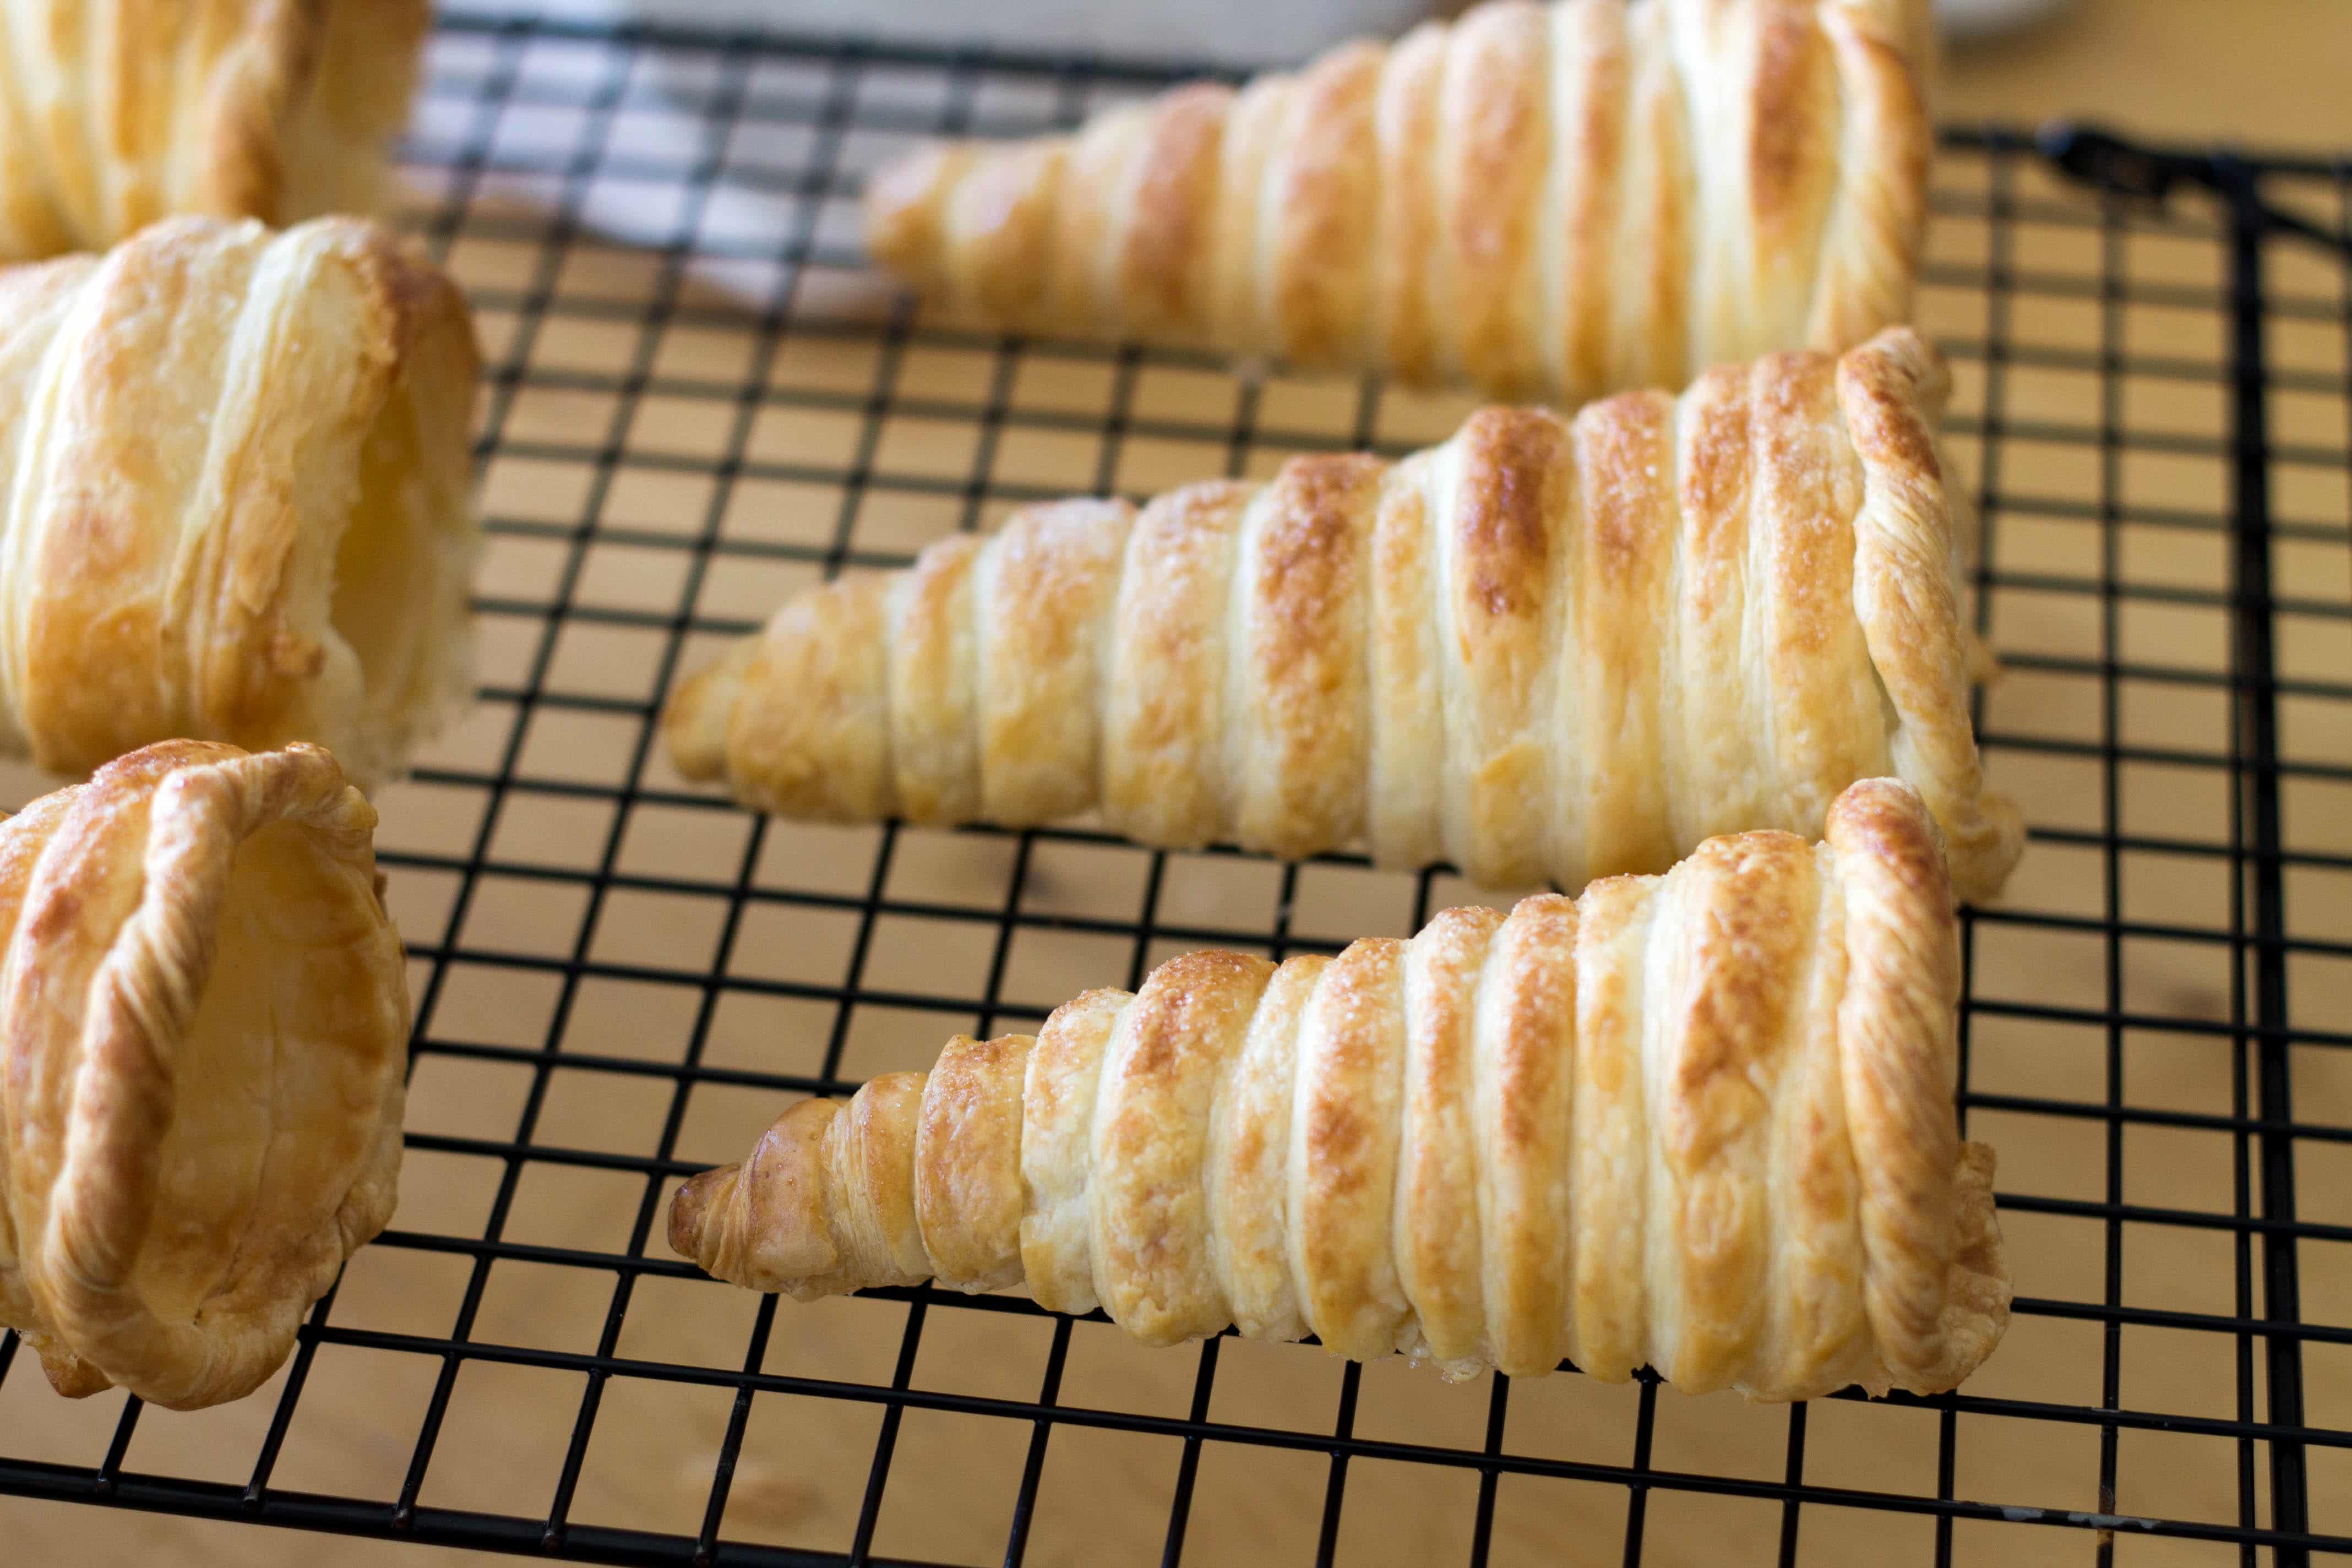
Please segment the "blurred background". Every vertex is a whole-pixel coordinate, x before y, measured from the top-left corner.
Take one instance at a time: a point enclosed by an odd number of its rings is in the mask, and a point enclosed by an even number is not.
[[[2030,118],[2063,112],[2102,114],[2186,133],[2341,145],[2352,130],[2341,79],[2352,38],[2352,8],[2336,0],[1937,0],[1948,34],[1958,46],[1946,61],[1944,108],[1948,116]],[[751,21],[819,32],[861,31],[933,41],[981,38],[1001,47],[1163,55],[1250,64],[1288,62],[1333,40],[1363,32],[1396,32],[1423,16],[1458,12],[1461,0],[1191,0],[1177,5],[1145,0],[997,0],[982,9],[963,0],[466,0],[468,11],[699,23]]]

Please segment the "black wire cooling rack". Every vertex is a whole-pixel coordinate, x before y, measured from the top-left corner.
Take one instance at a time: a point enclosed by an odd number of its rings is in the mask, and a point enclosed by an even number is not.
[[[1229,1339],[1160,1352],[1014,1300],[904,1290],[801,1308],[710,1283],[667,1252],[657,1222],[677,1179],[740,1152],[787,1096],[925,1062],[948,1034],[1034,1023],[1059,998],[1205,942],[1280,952],[1411,928],[1465,888],[1444,876],[1384,877],[1342,857],[1287,869],[1239,855],[1153,856],[1082,828],[1018,835],[812,828],[755,821],[667,772],[653,721],[672,677],[808,580],[902,562],[923,539],[1064,490],[1145,490],[1318,447],[1405,448],[1444,435],[1465,405],[1276,374],[1245,382],[1201,359],[978,337],[941,329],[860,268],[853,201],[866,170],[924,134],[1037,130],[1179,76],[1177,68],[762,36],[444,19],[409,154],[411,226],[470,288],[489,366],[479,441],[488,518],[481,708],[384,802],[383,853],[419,997],[403,1212],[310,1317],[289,1370],[241,1405],[176,1416],[118,1395],[69,1406],[0,1341],[0,1493],[608,1563],[1499,1563],[2278,1562],[2352,1549],[2352,931],[2351,166],[1956,129],[1945,134],[1924,313],[1959,380],[1951,435],[1988,521],[1979,614],[2008,667],[1979,716],[1994,773],[2028,804],[2034,841],[2009,899],[1970,917],[1962,1113],[2002,1154],[2000,1204],[2021,1292],[2010,1342],[1959,1394],[1772,1409],[1562,1376],[1465,1385]],[[11,1537],[102,1556],[111,1521],[16,1501]],[[299,1539],[249,1533],[239,1562]]]

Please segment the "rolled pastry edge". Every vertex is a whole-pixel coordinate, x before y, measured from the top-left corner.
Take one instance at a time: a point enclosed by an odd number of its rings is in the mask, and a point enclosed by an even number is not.
[[[166,1408],[193,1409],[243,1396],[283,1364],[306,1310],[327,1289],[350,1252],[382,1231],[396,1201],[408,1001],[400,944],[382,908],[371,842],[376,815],[327,752],[304,745],[249,755],[226,744],[173,741],[136,752],[0,823],[0,1019],[6,1023],[0,1114],[8,1218],[0,1238],[0,1320],[24,1332],[59,1393],[79,1397],[117,1384]],[[310,973],[239,973],[236,983],[308,995],[321,1012],[281,1022],[315,1053],[326,1084],[220,1077],[254,1060],[232,1049],[241,1021],[207,1009],[222,942],[237,941],[241,964],[323,963]],[[211,1252],[151,1258],[220,1224],[215,1190],[184,1184],[191,1159],[219,1168],[210,1135],[257,1092],[304,1121],[303,1141],[272,1148],[229,1205],[245,1226]],[[194,1307],[150,1299],[151,1272],[203,1280]],[[297,922],[315,943],[273,940],[273,921]],[[331,1096],[327,1103],[280,1102],[297,1089]],[[196,1150],[174,1146],[173,1129],[187,1118]],[[331,944],[319,922],[342,921]],[[274,1072],[282,1040],[262,1059]]]

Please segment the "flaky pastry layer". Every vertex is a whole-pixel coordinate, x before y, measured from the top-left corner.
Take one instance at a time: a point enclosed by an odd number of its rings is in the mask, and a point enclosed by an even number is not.
[[[1733,1386],[1758,1399],[1805,1399],[1852,1384],[1932,1393],[1956,1386],[1992,1351],[2007,1323],[2011,1289],[1991,1198],[1992,1152],[1959,1140],[1952,1105],[1959,958],[1953,904],[1931,818],[1906,784],[1857,783],[1832,806],[1824,844],[1767,830],[1709,840],[1665,876],[1606,879],[1582,894],[1444,911],[1409,942],[1362,939],[1334,957],[1196,952],[1162,963],[1138,992],[1091,991],[1056,1010],[1038,1036],[951,1041],[929,1074],[886,1074],[845,1101],[810,1100],[790,1108],[743,1162],[689,1180],[671,1207],[671,1246],[722,1279],[804,1299],[929,1279],[973,1291],[1022,1283],[1050,1310],[1106,1312],[1132,1336],[1159,1346],[1220,1332],[1320,1342],[1357,1360],[1401,1352],[1462,1378],[1488,1368],[1538,1376],[1565,1361],[1614,1381],[1645,1364],[1689,1393]]]
[[[25,1336],[61,1393],[80,1396],[116,1384],[172,1409],[206,1406],[249,1394],[283,1363],[305,1314],[352,1252],[383,1228],[397,1196],[408,1012],[402,945],[382,904],[372,845],[376,815],[328,753],[305,744],[252,755],[224,744],[173,741],[138,751],[0,822],[0,1321]]]
[[[1709,372],[1683,395],[1622,394],[1565,419],[1539,409],[1482,409],[1448,443],[1392,464],[1360,453],[1292,458],[1272,482],[1189,485],[1136,510],[1113,500],[1026,509],[996,534],[934,543],[908,571],[827,584],[783,605],[766,629],[680,686],[666,721],[672,761],[688,778],[719,778],[744,803],[791,816],[1034,825],[1088,810],[1140,843],[1186,848],[1218,841],[1297,858],[1362,841],[1381,865],[1409,868],[1446,858],[1480,882],[1502,888],[1664,869],[1710,835],[1764,826],[1817,836],[1831,799],[1853,780],[1893,772],[1919,789],[1950,844],[1954,879],[1969,898],[1997,892],[2023,841],[2016,808],[1985,788],[1967,703],[1979,651],[1960,615],[1962,563],[1973,545],[1972,512],[1935,445],[1948,382],[1940,361],[1910,329],[1894,329],[1840,359],[1794,353]]]
[[[378,206],[389,142],[405,122],[430,13],[429,0],[12,0],[0,6],[0,261],[105,248],[170,214],[201,214],[285,225],[328,213],[369,213]]]
[[[1240,89],[1202,82],[1097,114],[1074,135],[938,146],[883,170],[865,200],[869,252],[958,314],[1023,331],[1171,342],[1311,365],[1376,370],[1414,384],[1462,380],[1498,397],[1576,401],[1622,388],[1680,384],[1707,365],[1797,347],[1839,352],[1907,317],[1923,237],[1932,128],[1927,100],[1933,37],[1923,0],[1494,0],[1387,45],[1361,40],[1332,50],[1301,72],[1263,75]]]
[[[328,746],[362,785],[385,776],[470,693],[467,584],[479,534],[470,503],[469,423],[478,363],[467,310],[455,284],[387,230],[360,219],[323,218],[277,233],[257,224],[183,216],[154,225],[107,253],[0,269],[0,744],[58,773],[82,773],[132,748],[170,738],[217,739],[260,750],[303,739]]]

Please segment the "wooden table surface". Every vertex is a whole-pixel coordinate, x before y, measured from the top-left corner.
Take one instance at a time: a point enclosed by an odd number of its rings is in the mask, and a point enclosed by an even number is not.
[[[2078,0],[2055,18],[2027,31],[1948,51],[1941,89],[1940,112],[1950,119],[2032,121],[2060,114],[2102,119],[2150,135],[2334,151],[2352,147],[2352,105],[2344,89],[2345,63],[2352,58],[2352,5],[2323,0]]]
[[[2352,53],[2352,6],[2315,0],[2090,0],[2032,37],[1953,54],[1943,103],[1950,118],[2019,121],[2074,110],[2152,132],[2352,146],[2340,76]],[[1969,1416],[1958,1453],[1961,1496],[2233,1521],[2235,1452],[2226,1441],[2137,1430],[2123,1436],[2120,1494],[2096,1496],[2097,1428]],[[878,1420],[874,1406],[767,1397],[758,1402],[727,1525],[731,1537],[843,1548]],[[470,1555],[0,1500],[8,1561],[418,1567]],[[580,1490],[583,1520],[693,1531],[728,1412],[721,1392],[615,1382]],[[464,1373],[424,1500],[527,1514],[542,1509],[581,1392],[577,1377],[474,1363]],[[953,1561],[994,1561],[1028,1429],[921,1413],[907,1421],[877,1551]],[[1044,1568],[1157,1562],[1176,1446],[1166,1439],[1060,1432],[1028,1561]],[[278,1485],[385,1497],[396,1487],[433,1368],[419,1359],[330,1351],[303,1402]],[[1312,1454],[1212,1448],[1203,1458],[1188,1561],[1222,1565],[1309,1561],[1328,1464]],[[1380,1564],[1453,1561],[1467,1537],[1476,1474],[1360,1463],[1350,1471],[1342,1560]],[[1807,1480],[1898,1491],[1934,1489],[1935,1415],[1826,1401],[1807,1415]],[[1506,1479],[1496,1515],[1496,1563],[1616,1563],[1627,1499],[1620,1487]],[[2107,1090],[2104,1031],[1984,1016],[1973,1044],[1978,1090],[2095,1101]],[[923,1387],[1033,1398],[1050,1322],[945,1310],[932,1314],[914,1380]],[[1639,1393],[1571,1375],[1512,1386],[1510,1439],[1517,1450],[1622,1464]],[[734,1365],[758,1299],[706,1284],[652,1279],[639,1284],[622,1354]],[[840,1301],[779,1309],[768,1369],[886,1382],[906,1313],[891,1304]],[[1779,1479],[1788,1410],[1661,1395],[1654,1464]],[[501,1263],[476,1328],[478,1338],[573,1350],[593,1343],[611,1278]],[[2127,1405],[2229,1419],[2237,1413],[2231,1340],[2137,1326],[2120,1336]],[[2002,1189],[2099,1199],[2109,1170],[2104,1123],[1979,1111],[1970,1131],[2000,1149]],[[1663,1492],[1651,1497],[1643,1561],[1660,1567],[1771,1562],[1780,1510],[1764,1502]],[[1214,1417],[1326,1427],[1340,1372],[1315,1351],[1224,1342]],[[2097,1403],[2103,1345],[2096,1323],[2024,1316],[1969,1391],[1991,1397]],[[1985,925],[1976,952],[1978,994],[2103,1005],[2103,942]],[[376,1247],[351,1266],[335,1318],[398,1331],[446,1333],[464,1259]],[[2127,1300],[2232,1312],[2228,1232],[2133,1226],[2119,1258]],[[1078,1325],[1061,1395],[1066,1402],[1182,1414],[1198,1358],[1137,1349],[1107,1327]],[[2232,1194],[2226,1137],[2135,1124],[2116,1171],[2129,1201],[2227,1212]],[[531,1168],[509,1234],[555,1245],[617,1248],[643,1192],[638,1181]],[[1454,1389],[1391,1363],[1365,1372],[1358,1432],[1476,1447],[1487,1412],[1486,1383]],[[244,1405],[195,1416],[147,1415],[131,1466],[241,1480],[277,1385]],[[2116,957],[2126,1011],[2189,1019],[2225,1016],[2230,976],[2213,944],[2137,942]],[[24,1365],[0,1387],[0,1450],[95,1462],[114,1424],[118,1397],[66,1405]],[[2125,1040],[2134,1104],[2226,1111],[2231,1073],[2219,1039],[2150,1030]],[[2004,1219],[2021,1291],[2096,1301],[2106,1264],[2097,1225],[2019,1213]],[[411,1126],[495,1138],[512,1133],[514,1078],[436,1058],[419,1069]],[[661,1109],[634,1080],[562,1081],[541,1128],[551,1141],[635,1150]],[[2146,855],[2123,868],[2125,912],[2163,924],[2226,924],[2227,882],[2210,861]],[[2120,782],[2127,827],[2211,837],[2221,816],[2219,774],[2133,765]],[[1803,1561],[1840,1565],[1926,1559],[1927,1520],[1806,1509]],[[670,998],[615,985],[583,1002],[572,1045],[667,1058],[682,1026]],[[1401,879],[1337,872],[1304,881],[1298,926],[1336,935],[1403,929]],[[2095,734],[2095,686],[2012,673],[1991,695],[1990,721],[2009,733]],[[2017,594],[1995,605],[1996,645],[2021,651],[2096,652],[2098,599]],[[995,896],[1003,847],[953,836],[906,834],[898,873],[930,897]],[[2219,745],[2226,712],[2216,690],[2127,687],[2117,721],[2152,745]],[[815,1010],[782,1005],[724,1016],[709,1059],[806,1071]],[[2118,628],[2126,656],[2218,667],[2228,654],[2221,616],[2129,603]],[[2098,780],[2074,759],[2008,752],[1996,773],[2043,821],[2097,826]],[[1133,857],[1041,851],[1032,893],[1074,911],[1131,912]],[[400,1226],[474,1233],[485,1194],[461,1162],[419,1155],[406,1170]],[[2212,536],[2127,527],[2117,565],[2132,580],[2218,587],[2226,567]],[[1223,861],[1171,885],[1188,921],[1262,927],[1269,886],[1262,868]],[[2011,889],[2015,907],[2103,912],[2098,856],[2039,845]],[[679,1157],[731,1160],[778,1107],[771,1096],[711,1089],[696,1095]],[[2007,571],[2094,572],[2099,540],[2087,525],[2007,519],[1997,549]],[[1076,940],[1025,950],[1014,988],[1042,1003],[1123,974],[1124,961]],[[871,841],[855,830],[779,829],[769,847],[800,884],[863,876]],[[1961,1563],[2088,1563],[2090,1534],[1960,1526]],[[2131,455],[2118,477],[2126,495],[2219,510],[2221,464]],[[399,785],[383,798],[387,843],[442,847],[472,818],[446,792]],[[923,1065],[949,1025],[877,1014],[853,1043],[847,1072]],[[537,1046],[530,1003],[508,992],[451,996],[442,1031]],[[602,826],[553,806],[502,828],[501,857],[562,863]],[[2134,424],[2210,432],[2221,416],[2216,386],[2133,383]],[[2086,423],[2088,379],[2013,369],[2003,391],[2011,416]],[[2204,311],[2132,312],[2135,353],[2218,358],[2218,319]],[[2352,1059],[2312,1050],[2296,1059],[2299,1120],[2352,1122]],[[2081,451],[2011,442],[2003,488],[2063,495],[2084,487]],[[728,862],[709,821],[649,821],[631,850],[665,868]],[[2285,742],[2296,755],[2352,762],[2352,705],[2292,704]],[[2352,1223],[2346,1144],[2304,1148],[2304,1218]],[[465,935],[481,946],[545,946],[548,904],[484,897]],[[2352,812],[2316,788],[2289,791],[2290,831],[2300,847],[2352,853]],[[2312,1418],[2352,1429],[2352,1357],[2315,1343],[2305,1361]],[[2352,1321],[2352,1253],[2304,1247],[2306,1313]],[[2290,629],[2281,647],[2291,670],[2340,679],[2352,658],[2342,619]],[[2352,887],[2315,875],[2290,889],[2300,929],[2352,937]],[[2295,972],[2299,1020],[2352,1014],[2352,971],[2316,960]],[[693,936],[654,905],[612,915],[606,940],[691,955]],[[447,916],[447,880],[401,874],[393,897],[405,930],[436,933]],[[2096,342],[2097,310],[2030,302],[2016,331],[2043,342]],[[2352,1531],[2352,1468],[2315,1453],[2315,1528]],[[2347,596],[2342,547],[2282,547],[2300,592]],[[1961,339],[1983,332],[1980,294],[1929,289],[1924,323]],[[1292,426],[1344,418],[1348,389],[1310,381],[1278,388]],[[799,373],[859,384],[865,347],[794,344]],[[2341,372],[2342,329],[2282,327],[2281,354]],[[2118,1554],[2133,1563],[2234,1563],[2234,1553],[2181,1542],[2129,1540]],[[2346,522],[2342,472],[2281,494],[2294,515]],[[543,562],[501,546],[486,566],[489,591],[543,592]],[[2147,246],[2133,262],[2211,285],[2214,247]],[[2279,414],[2315,441],[2343,442],[2344,400],[2315,396]],[[493,505],[573,516],[520,469],[492,474]],[[576,431],[597,409],[554,397],[518,405],[513,426]],[[2082,237],[2056,229],[2024,238],[2021,264],[2080,269]],[[593,737],[537,737],[534,770],[597,769]],[[1937,258],[1980,264],[1984,226],[1962,216],[1938,222]],[[464,728],[441,754],[475,763],[503,736],[503,721]],[[1163,394],[1225,416],[1231,382],[1202,376]],[[763,932],[774,952],[824,948],[838,933],[816,922]],[[789,583],[747,576],[722,614],[757,614]],[[970,955],[911,942],[875,960],[912,971]],[[504,282],[496,248],[459,251],[468,282]],[[907,374],[951,387],[969,367],[915,355]],[[1462,405],[1427,399],[1403,415],[1440,436]],[[692,503],[683,487],[629,498],[649,518]],[[1144,454],[1121,484],[1197,477]],[[484,653],[493,672],[518,655],[519,637],[488,627]],[[607,646],[570,673],[593,684],[628,658]],[[1982,407],[1983,367],[1960,363],[1959,406]],[[617,249],[602,259],[625,292],[642,273]],[[604,586],[625,601],[635,563],[614,557]],[[1078,372],[1040,397],[1099,395]],[[782,445],[832,438],[813,422],[777,432]],[[890,523],[918,542],[939,520],[911,513]],[[605,349],[542,342],[541,360]],[[494,356],[512,320],[483,321]]]

